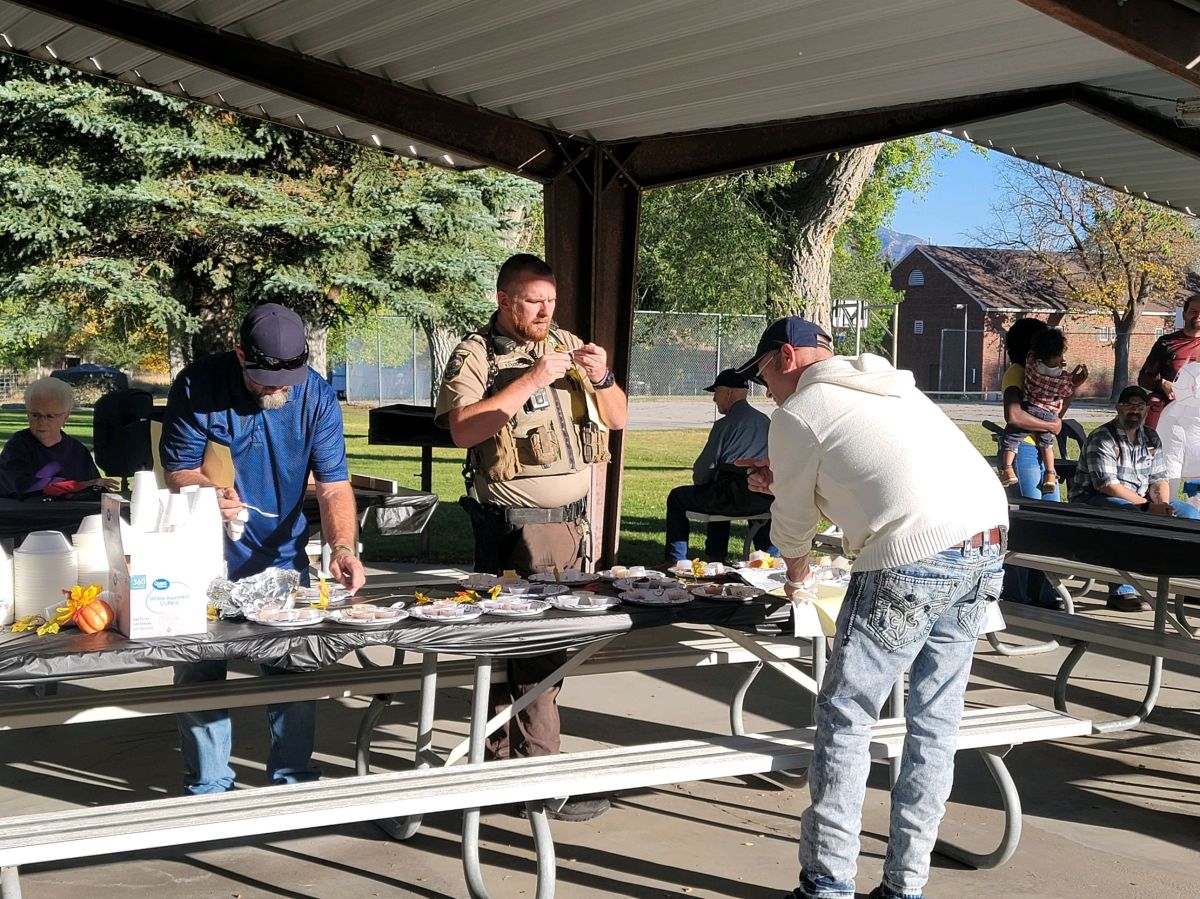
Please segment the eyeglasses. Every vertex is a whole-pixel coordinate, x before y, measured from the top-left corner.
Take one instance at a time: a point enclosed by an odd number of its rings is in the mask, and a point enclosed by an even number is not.
[[[306,364],[309,357],[309,351],[307,347],[300,355],[289,359],[282,359],[268,355],[257,349],[251,349],[243,348],[246,357],[247,367],[257,369],[275,371],[296,369]]]
[[[27,415],[30,420],[36,422],[47,422],[56,420],[68,416],[70,410],[59,413],[44,413],[31,411],[27,411]]]
[[[754,374],[750,375],[748,379],[762,386],[767,386],[762,374],[772,362],[777,354],[778,350],[767,352],[758,364]]]

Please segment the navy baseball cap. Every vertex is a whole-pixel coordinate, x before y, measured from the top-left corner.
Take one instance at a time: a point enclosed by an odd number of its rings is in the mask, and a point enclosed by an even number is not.
[[[711,385],[703,389],[711,393],[715,392],[716,388],[723,386],[738,389],[748,389],[748,383],[746,377],[733,368],[729,368],[721,371]]]
[[[309,353],[304,324],[295,312],[279,304],[268,303],[255,307],[244,317],[240,331],[240,343],[245,356],[245,367],[248,377],[257,384],[273,387],[282,387],[298,385],[306,380],[308,374],[307,363]]]
[[[757,373],[757,365],[763,357],[785,345],[801,347],[831,346],[832,342],[828,334],[817,324],[797,316],[791,316],[775,321],[764,330],[754,355],[750,360],[734,370],[747,379],[760,383]]]
[[[1150,399],[1149,393],[1144,389],[1137,385],[1129,385],[1120,392],[1117,402],[1119,404],[1125,404],[1132,398],[1140,399],[1144,403],[1149,403]]]

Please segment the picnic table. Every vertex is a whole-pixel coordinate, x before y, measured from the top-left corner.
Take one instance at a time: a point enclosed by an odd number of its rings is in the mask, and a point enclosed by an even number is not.
[[[811,753],[813,732],[804,728],[766,734],[745,734],[740,722],[741,698],[763,663],[786,673],[805,690],[816,692],[817,682],[792,664],[810,645],[780,633],[789,609],[785,599],[765,597],[746,603],[699,599],[672,607],[627,607],[589,616],[555,611],[533,619],[488,619],[446,624],[407,620],[372,630],[328,623],[284,631],[242,621],[214,621],[207,635],[132,642],[116,634],[10,635],[0,642],[0,683],[18,684],[128,672],[208,658],[240,659],[297,670],[295,677],[251,677],[213,685],[157,686],[84,698],[62,697],[65,713],[55,712],[56,697],[16,700],[0,705],[8,727],[72,720],[244,705],[363,692],[375,696],[360,728],[358,767],[361,777],[204,797],[182,797],[25,817],[0,824],[0,896],[18,896],[16,865],[379,818],[398,839],[414,834],[425,812],[451,808],[464,810],[463,866],[470,896],[487,897],[479,860],[480,807],[525,802],[538,858],[538,897],[554,895],[554,849],[543,803],[550,797],[733,775],[806,769]],[[569,660],[522,698],[526,703],[562,678],[606,657],[611,642],[633,632],[684,632],[698,624],[710,627],[727,640],[715,657],[701,649],[699,665],[731,660],[755,663],[737,687],[731,706],[732,736],[610,749],[495,764],[483,762],[484,739],[519,709],[489,718],[488,690],[497,659],[569,649]],[[939,850],[979,867],[999,865],[1014,852],[1020,832],[1020,800],[1002,759],[1014,744],[1087,733],[1089,722],[1027,706],[969,711],[959,735],[959,748],[979,748],[1002,791],[1005,828],[997,850],[978,854],[940,843]],[[410,666],[349,670],[333,678],[325,670],[348,653],[375,644],[420,653],[416,769],[392,774],[367,774],[370,736],[388,697],[414,683]],[[437,684],[462,683],[464,675],[473,688],[469,738],[438,760],[431,750]],[[878,758],[897,758],[903,743],[903,719],[881,720],[871,751]],[[662,656],[642,650],[609,656],[610,671],[663,666]],[[365,596],[389,603],[398,591],[386,581],[369,583]],[[469,656],[466,667],[443,656]],[[814,663],[824,662],[823,643]]]
[[[1185,598],[1200,595],[1200,522],[1150,515],[1142,512],[1020,499],[1010,506],[1009,560],[1017,564],[1046,571],[1064,594],[1061,578],[1069,575],[1091,582],[1096,580],[1129,582],[1154,608],[1153,628],[1148,634],[1135,617],[1099,621],[1078,616],[1069,592],[1066,613],[1005,603],[1005,617],[1074,643],[1056,675],[1055,707],[1065,712],[1067,684],[1073,670],[1092,645],[1105,646],[1150,658],[1146,695],[1135,714],[1093,723],[1096,734],[1131,728],[1142,723],[1154,709],[1161,684],[1164,658],[1193,663],[1200,660],[1200,642],[1196,641],[1197,629],[1187,621]],[[1050,651],[1059,646],[1057,639],[1020,647],[1002,643],[995,634],[987,635],[994,649],[1008,656]]]

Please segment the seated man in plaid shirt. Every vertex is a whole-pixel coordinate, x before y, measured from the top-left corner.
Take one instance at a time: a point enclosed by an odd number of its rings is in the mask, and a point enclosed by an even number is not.
[[[1184,502],[1170,496],[1160,438],[1154,429],[1144,426],[1149,407],[1149,395],[1143,388],[1131,384],[1120,393],[1116,407],[1116,418],[1092,430],[1084,447],[1070,490],[1070,501],[1097,506],[1139,509],[1153,514],[1200,520],[1200,511]],[[1130,585],[1110,585],[1108,607],[1121,611],[1141,611],[1149,608]]]

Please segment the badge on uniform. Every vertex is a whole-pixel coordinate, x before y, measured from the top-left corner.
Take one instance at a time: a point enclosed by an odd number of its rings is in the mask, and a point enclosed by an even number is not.
[[[461,351],[453,354],[447,363],[442,380],[449,382],[454,380],[460,373],[469,355],[466,351]]]

